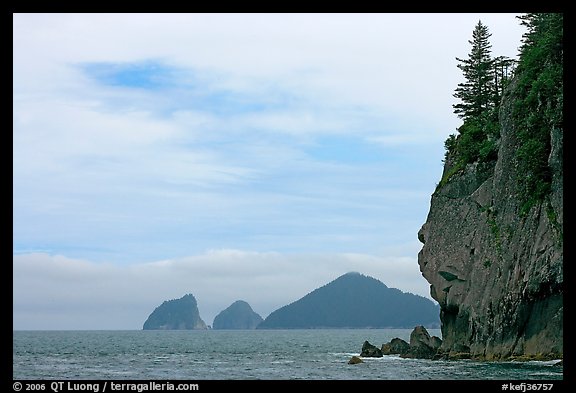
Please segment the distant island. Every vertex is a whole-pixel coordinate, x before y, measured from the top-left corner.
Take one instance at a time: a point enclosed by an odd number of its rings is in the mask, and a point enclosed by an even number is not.
[[[165,301],[150,314],[143,326],[143,330],[204,330],[208,328],[200,316],[195,297],[191,294],[188,294],[179,299]]]
[[[433,328],[439,328],[439,307],[432,301],[421,296],[403,292],[397,289],[388,287],[377,279],[354,272],[343,275],[331,282],[313,291],[302,298],[271,313],[263,322],[258,325],[257,329],[297,329],[320,328],[412,328],[417,325],[423,325]]]
[[[213,329],[255,329],[264,319],[254,311],[248,303],[242,300],[236,301],[227,308],[219,313],[214,319],[213,324]]]

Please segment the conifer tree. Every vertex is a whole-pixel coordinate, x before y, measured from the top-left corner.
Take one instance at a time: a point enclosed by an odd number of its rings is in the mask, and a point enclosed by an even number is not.
[[[472,40],[469,41],[472,47],[467,59],[455,58],[461,63],[456,66],[462,70],[465,78],[465,82],[459,84],[454,93],[454,97],[458,98],[461,102],[457,104],[453,105],[455,114],[466,121],[468,118],[478,118],[483,114],[494,107],[494,60],[491,56],[491,43],[488,41],[491,36],[488,27],[484,25],[479,21],[474,30]]]

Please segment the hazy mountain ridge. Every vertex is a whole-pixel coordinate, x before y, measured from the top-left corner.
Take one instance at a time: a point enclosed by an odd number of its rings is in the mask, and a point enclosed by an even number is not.
[[[330,282],[314,290],[300,299],[274,311],[265,319],[255,312],[247,302],[240,300],[234,302],[215,317],[213,323],[213,329],[286,329],[351,328],[410,328],[417,325],[423,325],[433,328],[439,328],[439,308],[434,302],[421,296],[403,292],[395,288],[390,288],[375,278],[353,272],[345,274]],[[165,301],[152,312],[144,324],[143,330],[188,330],[209,328],[200,317],[196,301],[191,293],[179,299]]]
[[[377,279],[354,272],[343,275],[329,283],[311,292],[300,299],[273,312],[259,325],[257,329],[306,328],[409,328],[419,325],[426,325],[430,327],[439,327],[439,307],[429,299],[393,288],[389,288]]]
[[[254,312],[250,305],[246,302],[242,300],[238,300],[233,303],[227,308],[219,313],[214,319],[212,327],[215,329],[254,329],[264,320],[258,313]]]

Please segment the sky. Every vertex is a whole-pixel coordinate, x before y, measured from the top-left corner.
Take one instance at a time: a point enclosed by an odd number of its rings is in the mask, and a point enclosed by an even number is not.
[[[452,108],[454,90],[463,78],[456,59],[468,57],[472,32],[479,19],[490,29],[493,56],[516,57],[524,30],[512,14],[13,14],[13,330],[91,329],[139,330],[148,316],[161,302],[191,293],[196,297],[201,317],[209,326],[217,314],[236,300],[246,300],[262,317],[352,270],[371,276],[391,287],[430,298],[429,285],[419,272],[417,232],[426,220],[431,196],[442,173],[445,140],[461,123]]]

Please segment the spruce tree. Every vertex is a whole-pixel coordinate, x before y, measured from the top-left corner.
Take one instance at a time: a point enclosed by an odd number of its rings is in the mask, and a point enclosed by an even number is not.
[[[504,90],[508,84],[515,64],[514,60],[501,56],[494,58],[491,55],[490,33],[488,27],[479,20],[473,31],[472,40],[467,41],[471,44],[471,50],[467,59],[455,58],[460,63],[456,66],[462,70],[465,79],[455,90],[454,97],[461,101],[453,106],[454,113],[463,119],[463,123],[457,130],[459,135],[451,134],[445,142],[446,153],[445,160],[450,163],[450,169],[444,176],[439,185],[440,188],[453,175],[463,169],[466,164],[478,161],[483,162],[494,162],[497,158],[497,142],[500,135],[498,120],[498,111]]]
[[[473,32],[472,40],[469,41],[472,47],[467,59],[455,58],[461,63],[456,66],[463,71],[465,82],[458,84],[453,97],[460,99],[460,103],[453,105],[455,114],[456,114],[465,121],[470,118],[477,118],[494,108],[494,60],[491,56],[491,44],[489,40],[491,36],[488,27],[484,25],[479,21]]]

